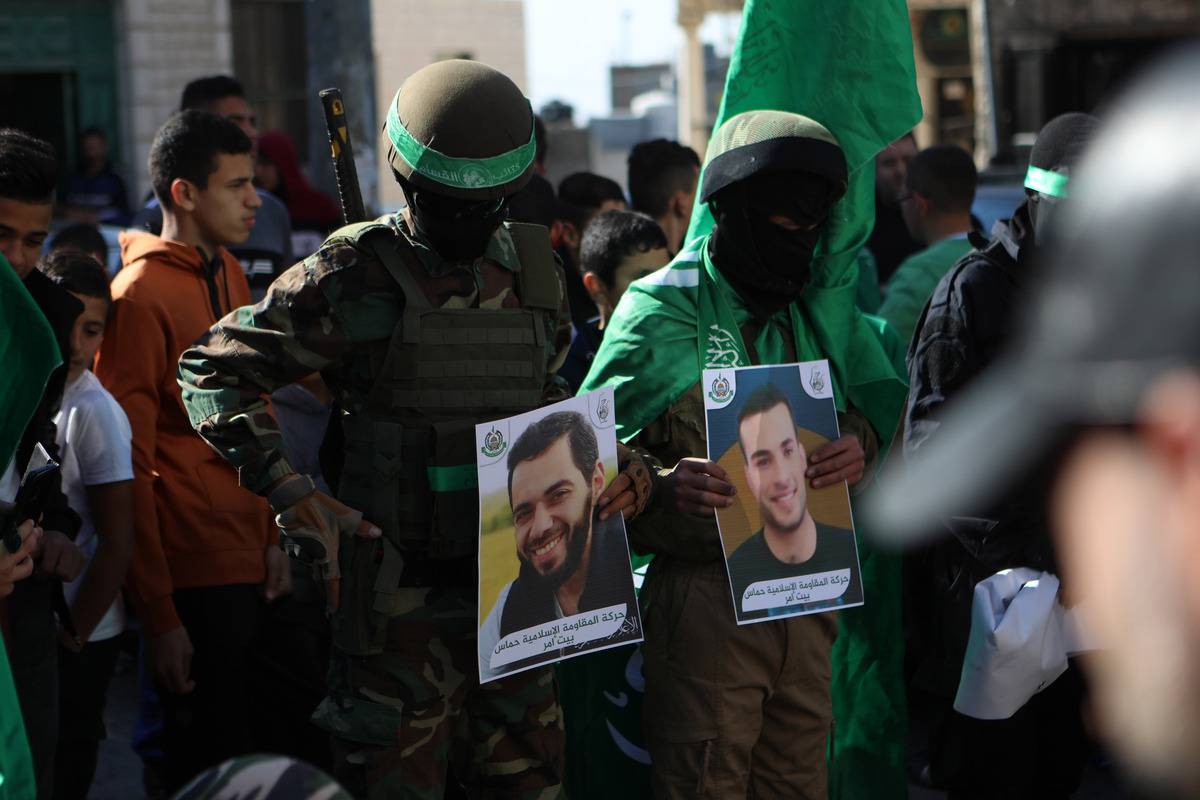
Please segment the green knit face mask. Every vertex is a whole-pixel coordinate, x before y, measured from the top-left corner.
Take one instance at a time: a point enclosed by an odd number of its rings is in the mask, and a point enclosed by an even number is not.
[[[446,155],[417,141],[403,125],[396,110],[399,91],[390,104],[386,120],[386,132],[389,140],[399,155],[415,172],[428,179],[458,189],[483,189],[501,186],[520,177],[533,162],[536,150],[535,134],[531,132],[529,141],[523,145],[496,156],[478,159],[459,158]]]

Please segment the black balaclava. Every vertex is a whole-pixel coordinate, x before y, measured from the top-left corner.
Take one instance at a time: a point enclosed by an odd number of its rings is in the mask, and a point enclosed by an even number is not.
[[[1061,115],[1051,120],[1040,130],[1030,153],[1030,167],[1069,176],[1070,170],[1079,159],[1097,132],[1099,125],[1098,119],[1088,114],[1075,112]],[[1044,239],[1048,230],[1052,228],[1051,220],[1061,205],[1059,198],[1042,194],[1030,189],[1031,201],[1027,204],[1036,239]]]
[[[828,213],[839,193],[827,178],[804,171],[789,170],[760,173],[728,185],[712,198],[712,210],[716,224],[709,245],[713,263],[756,316],[769,316],[797,299],[808,283],[813,253],[823,230]],[[796,230],[789,230],[770,221],[770,216],[779,214],[802,226]]]
[[[491,237],[507,216],[508,198],[475,202],[455,199],[417,188],[397,174],[396,178],[404,193],[416,234],[425,240],[435,252],[450,262],[469,262],[483,255]]]

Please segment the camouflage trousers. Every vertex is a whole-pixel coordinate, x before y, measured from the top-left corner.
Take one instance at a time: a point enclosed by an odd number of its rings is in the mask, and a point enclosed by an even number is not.
[[[434,588],[399,588],[379,631],[382,653],[356,656],[337,646],[332,659],[328,696],[314,714],[313,721],[334,736],[334,775],[355,797],[368,799],[441,800],[446,794],[448,772],[465,787],[468,797],[522,800],[548,800],[559,796],[565,733],[551,668],[535,669],[482,685],[478,683],[475,588],[442,587]]]

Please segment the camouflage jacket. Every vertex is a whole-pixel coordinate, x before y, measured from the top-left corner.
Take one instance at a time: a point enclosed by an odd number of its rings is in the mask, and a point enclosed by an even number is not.
[[[279,429],[268,408],[267,394],[318,371],[343,410],[355,414],[363,408],[404,307],[404,295],[381,261],[367,248],[337,239],[336,232],[317,252],[280,275],[259,304],[237,309],[215,324],[206,337],[183,353],[179,363],[178,378],[191,423],[205,440],[237,468],[242,486],[263,495],[277,479],[295,471],[285,458]],[[414,276],[428,295],[445,308],[488,308],[519,307],[514,291],[515,275],[521,268],[512,238],[504,225],[492,236],[484,256],[473,263],[448,263],[412,234],[400,214],[387,218],[393,236],[404,238],[414,249],[426,274]],[[548,320],[546,342],[547,379],[543,394],[546,403],[570,396],[555,374],[570,347],[571,321],[560,268],[560,307],[556,320]]]

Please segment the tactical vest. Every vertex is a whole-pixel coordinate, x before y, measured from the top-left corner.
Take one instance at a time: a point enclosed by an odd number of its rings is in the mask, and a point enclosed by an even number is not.
[[[435,309],[414,279],[412,270],[423,269],[414,250],[385,223],[373,222],[348,227],[336,234],[378,257],[404,296],[404,308],[362,412],[342,416],[346,447],[338,498],[381,527],[386,539],[403,553],[422,553],[438,559],[466,556],[476,552],[479,527],[475,425],[526,412],[540,405],[547,373],[547,336],[558,313],[560,285],[547,231],[543,226],[507,223],[521,267],[513,283],[522,307],[515,309]]]

